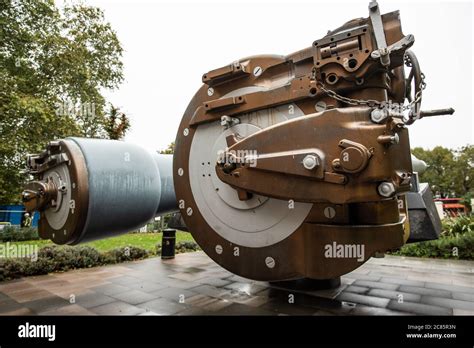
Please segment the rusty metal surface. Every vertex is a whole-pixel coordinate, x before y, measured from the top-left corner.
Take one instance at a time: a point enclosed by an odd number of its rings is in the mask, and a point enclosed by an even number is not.
[[[75,241],[79,240],[87,219],[88,206],[89,200],[89,185],[87,177],[87,168],[82,153],[77,145],[72,141],[67,139],[59,141],[59,146],[48,149],[53,152],[62,153],[66,154],[67,158],[76,160],[69,160],[61,165],[68,166],[68,170],[70,177],[70,183],[75,183],[69,187],[71,192],[70,202],[65,202],[65,206],[72,212],[67,214],[67,218],[64,224],[59,228],[52,226],[46,217],[48,210],[42,210],[40,214],[39,233],[40,237],[44,239],[50,239],[59,244],[74,244]],[[39,180],[43,180],[43,174],[39,173]],[[73,206],[69,205],[71,201],[75,202]]]
[[[305,277],[322,279],[336,277],[358,267],[373,254],[399,247],[408,239],[409,229],[403,193],[409,190],[409,180],[412,172],[408,132],[400,115],[393,111],[379,123],[370,118],[372,111],[384,102],[403,103],[407,94],[404,66],[404,53],[414,42],[413,35],[403,36],[398,11],[381,16],[390,63],[385,66],[377,47],[373,26],[369,18],[353,20],[313,42],[312,46],[284,57],[260,56],[245,58],[226,67],[210,71],[203,76],[204,84],[191,101],[184,114],[176,139],[174,171],[182,170],[185,174],[175,178],[176,197],[180,202],[183,219],[196,240],[207,254],[226,269],[245,277],[264,280],[278,280]],[[304,112],[304,116],[273,125],[242,139],[230,137],[227,150],[234,163],[216,161],[215,169],[219,179],[235,189],[235,193],[243,202],[256,194],[283,200],[312,203],[313,207],[302,225],[283,241],[264,247],[254,248],[236,244],[222,238],[201,214],[189,184],[189,156],[196,130],[203,125],[218,124],[222,117],[238,117],[280,105],[295,105]],[[324,255],[324,246],[331,243],[366,245],[363,262],[348,258],[327,259]],[[417,64],[411,76],[415,81],[413,96],[419,88],[420,70]],[[230,98],[224,96],[249,87],[264,87],[259,90],[241,94],[237,92]],[[236,158],[238,152],[256,151],[256,158]],[[306,169],[303,164],[308,155],[308,168],[317,163],[314,169]],[[411,62],[416,63],[416,57],[410,52]],[[386,187],[378,188],[383,181],[388,183]],[[233,254],[238,248],[239,256]]]
[[[276,164],[282,168],[283,172],[270,171],[267,167],[259,170],[260,159],[256,159],[257,166],[243,165],[229,174],[225,173],[219,165],[216,170],[220,179],[232,186],[255,193],[276,198],[307,202],[322,202],[343,203],[377,201],[384,199],[377,192],[377,187],[380,182],[391,179],[397,171],[402,171],[408,175],[412,171],[407,129],[398,132],[400,140],[397,146],[388,147],[378,142],[376,137],[387,132],[386,126],[374,124],[369,121],[370,109],[364,108],[344,108],[330,110],[321,114],[308,115],[277,125],[266,131],[262,131],[248,137],[230,147],[228,151],[236,151],[248,149],[258,149],[259,154],[267,154],[308,149],[317,144],[320,151],[326,155],[325,162],[318,166],[326,172],[341,174],[347,179],[342,183],[336,184],[323,178],[319,179],[316,170],[306,170],[298,159],[291,156],[277,159]],[[334,167],[335,159],[348,165],[359,160],[359,156],[350,154],[341,148],[340,141],[346,138],[361,141],[371,154],[367,168],[359,173],[348,173],[342,168]],[[292,175],[290,167],[305,170],[305,175]],[[409,191],[409,181],[404,185],[399,187],[399,192]],[[332,129],[337,118],[337,131]],[[287,141],[276,141],[283,138]]]

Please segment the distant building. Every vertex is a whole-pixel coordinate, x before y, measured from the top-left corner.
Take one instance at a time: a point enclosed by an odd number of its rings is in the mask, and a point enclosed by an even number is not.
[[[24,216],[26,212],[24,205],[0,205],[0,222],[8,223],[15,226],[22,226],[23,224]],[[38,227],[39,214],[38,212],[34,212],[31,227]]]

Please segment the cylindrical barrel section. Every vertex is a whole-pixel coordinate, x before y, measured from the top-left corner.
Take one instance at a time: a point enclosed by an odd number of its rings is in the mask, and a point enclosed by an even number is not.
[[[136,145],[118,141],[98,139],[76,138],[71,138],[80,148],[85,159],[88,173],[89,193],[89,203],[86,223],[81,240],[92,240],[130,231],[139,228],[154,217],[157,212],[161,197],[161,186],[160,173],[156,163],[151,153]]]
[[[149,152],[139,146],[121,141],[84,138],[68,138],[49,145],[47,151],[35,157],[30,163],[39,180],[31,184],[26,196],[35,197],[36,188],[47,187],[49,194],[48,199],[44,198],[37,206],[41,213],[39,230],[42,237],[51,239],[57,244],[73,244],[108,237],[138,229],[158,215],[178,210],[174,190],[172,172],[172,155],[163,155]]]
[[[157,215],[173,212],[177,210],[177,203],[174,189],[173,172],[173,162],[172,155],[166,155],[155,153],[154,152],[153,156],[159,171],[161,192],[160,199],[157,209],[156,214]]]
[[[412,154],[411,157],[413,171],[419,173],[419,174],[423,174],[426,170],[428,167],[428,166],[425,161],[419,159]]]

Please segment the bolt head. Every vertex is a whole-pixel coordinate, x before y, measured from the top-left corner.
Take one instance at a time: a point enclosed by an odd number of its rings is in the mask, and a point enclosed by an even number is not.
[[[386,111],[382,109],[377,108],[371,111],[371,120],[375,123],[380,123],[384,121],[387,117],[387,113]]]
[[[266,257],[265,262],[265,263],[268,268],[274,268],[276,264],[276,263],[274,259],[275,258],[270,257]]]
[[[221,116],[221,125],[224,126],[228,125],[231,121],[231,117],[224,115],[225,116]]]
[[[393,136],[393,143],[395,144],[399,144],[400,139],[398,133],[394,133],[396,134]]]
[[[303,160],[303,165],[305,169],[311,170],[315,168],[315,167],[319,165],[319,162],[317,157],[313,155],[307,155]]]
[[[211,87],[209,87],[207,91],[208,96],[212,96],[214,93],[214,89]]]
[[[317,112],[321,112],[326,110],[327,108],[327,104],[323,101],[318,101],[315,105],[315,109]]]
[[[380,55],[387,55],[389,52],[387,48],[385,47],[383,47],[379,49]]]
[[[378,193],[382,196],[387,198],[393,196],[395,193],[396,192],[394,184],[390,182],[382,182],[378,187]]]
[[[258,77],[259,76],[262,74],[263,70],[260,66],[258,66],[254,68],[253,72],[254,76]]]

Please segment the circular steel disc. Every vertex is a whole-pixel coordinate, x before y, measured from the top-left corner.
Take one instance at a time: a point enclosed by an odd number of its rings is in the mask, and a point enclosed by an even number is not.
[[[70,205],[69,203],[71,200],[72,185],[67,164],[64,163],[59,166],[48,171],[43,175],[46,177],[51,177],[54,181],[57,187],[58,187],[61,182],[66,188],[64,196],[57,195],[61,197],[61,201],[57,202],[57,207],[54,209],[49,209],[45,210],[45,216],[52,228],[56,230],[60,230],[65,224],[67,220],[68,216],[70,212]]]
[[[191,123],[197,108],[201,107],[208,100],[235,96],[262,91],[268,91],[274,88],[285,86],[292,77],[290,70],[287,77],[280,75],[279,79],[274,81],[265,80],[259,81],[257,77],[237,81],[231,85],[215,87],[211,97],[207,94],[208,86],[204,84],[193,98],[184,114],[176,137],[173,167],[174,182],[176,197],[184,222],[201,248],[216,262],[233,273],[252,279],[265,280],[279,280],[300,278],[305,276],[304,255],[303,223],[313,204],[280,200],[256,195],[247,201],[239,201],[237,191],[220,181],[216,176],[215,169],[218,151],[227,145],[225,140],[226,134],[237,133],[243,137],[289,119],[303,116],[304,112],[294,104],[289,104],[257,111],[238,116],[240,123],[226,130],[218,120],[196,126]],[[262,66],[269,61],[284,61],[280,56],[259,56],[250,58],[253,64]]]
[[[230,242],[247,247],[258,248],[269,246],[278,243],[294,232],[301,224],[310,211],[312,204],[304,203],[294,203],[293,209],[289,209],[289,202],[285,200],[271,199],[257,195],[246,201],[239,201],[236,190],[219,180],[214,169],[219,151],[224,151],[227,146],[225,139],[228,134],[237,134],[241,139],[261,129],[286,120],[303,115],[296,105],[284,105],[279,107],[260,111],[256,113],[239,116],[240,123],[226,130],[217,122],[210,123],[199,126],[193,138],[189,158],[189,169],[191,189],[198,209],[214,231]],[[293,110],[293,115],[289,114],[289,109]]]

